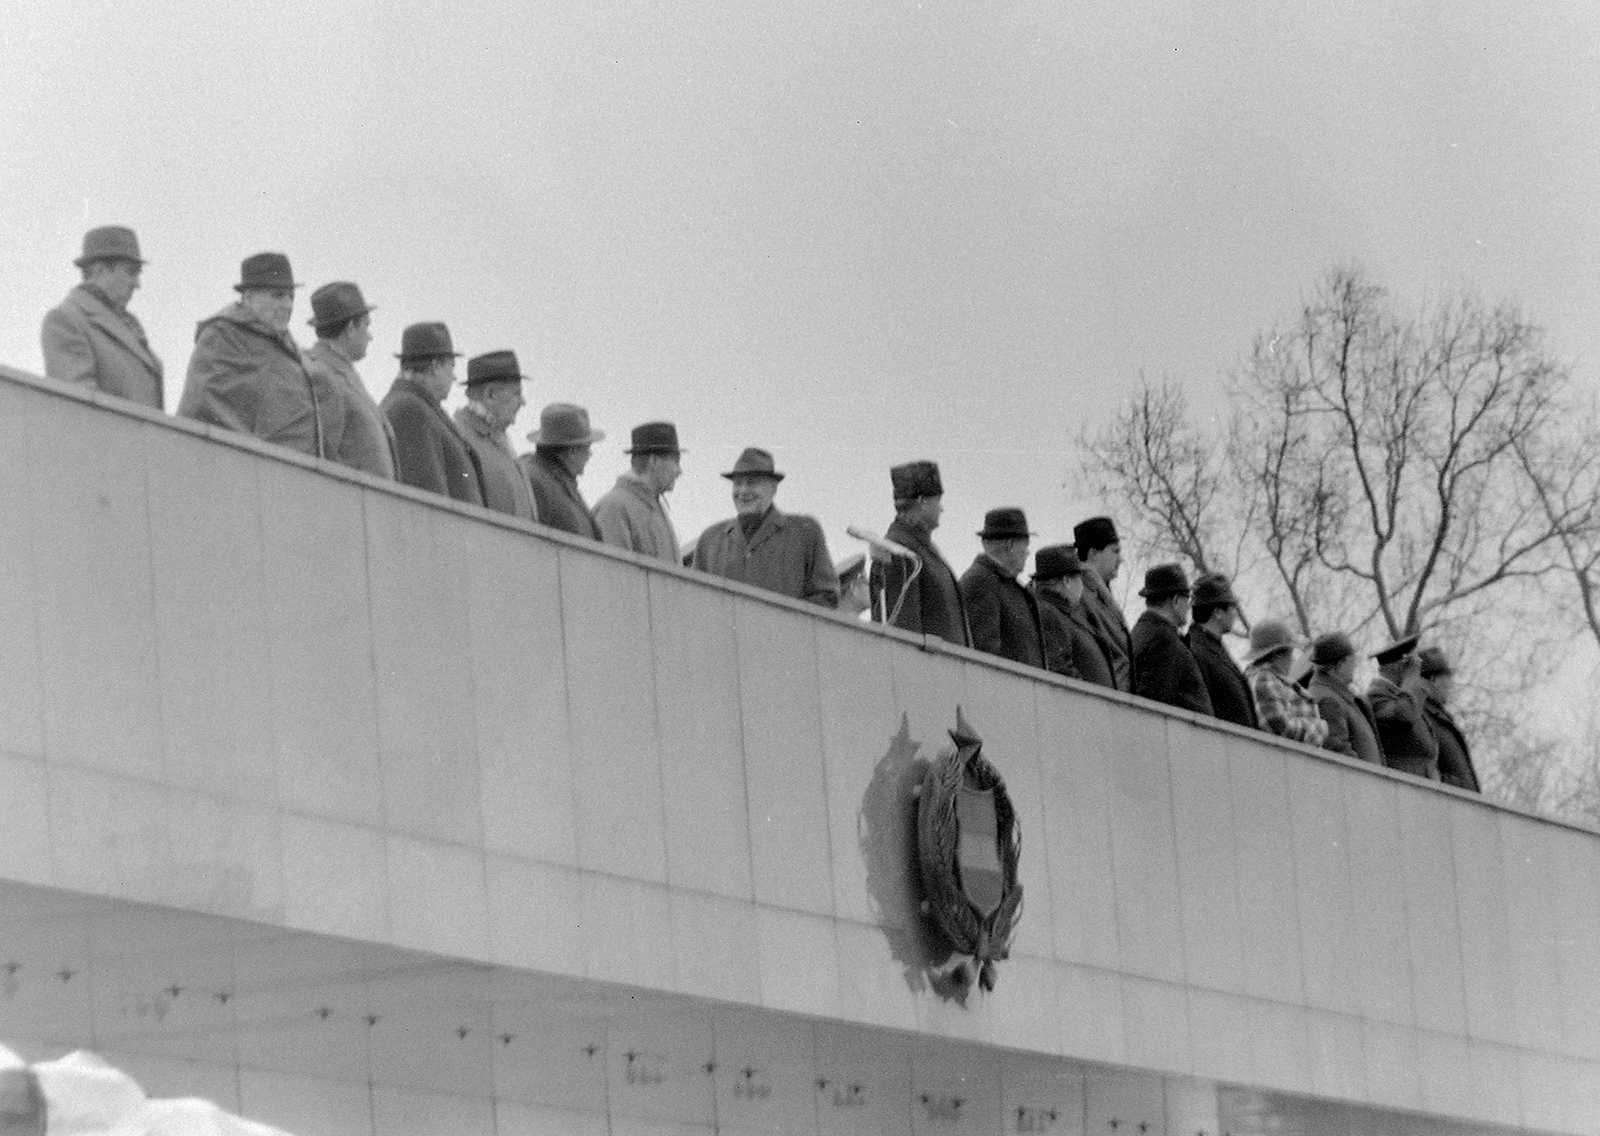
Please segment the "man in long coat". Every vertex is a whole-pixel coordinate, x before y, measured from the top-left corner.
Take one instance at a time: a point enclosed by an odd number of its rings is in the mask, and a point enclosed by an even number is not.
[[[648,422],[632,429],[629,448],[630,468],[619,476],[612,490],[597,502],[592,515],[605,543],[670,563],[679,564],[678,539],[664,503],[664,494],[672,489],[681,474],[681,450],[674,422]]]
[[[287,256],[269,252],[251,256],[242,261],[238,301],[199,323],[178,412],[182,416],[254,436],[313,457],[328,457],[327,440],[342,430],[342,406],[335,392],[306,368],[299,348],[288,331],[296,287]]]
[[[1319,714],[1327,725],[1327,735],[1323,743],[1325,749],[1382,766],[1383,756],[1378,737],[1378,726],[1368,701],[1355,692],[1351,685],[1357,658],[1353,643],[1342,632],[1330,632],[1313,639],[1311,659],[1314,669],[1307,692],[1316,702]]]
[[[1188,614],[1191,589],[1183,569],[1178,564],[1162,564],[1148,569],[1140,595],[1146,599],[1147,607],[1136,622],[1131,632],[1133,693],[1142,697],[1209,716],[1214,715],[1209,694],[1199,667],[1180,632]]]
[[[739,455],[732,470],[721,475],[731,481],[736,516],[708,527],[698,539],[691,560],[692,566],[705,572],[834,609],[839,600],[839,583],[820,525],[810,516],[784,514],[772,504],[779,484],[785,475],[777,471],[772,454],[764,449],[748,447]]]
[[[399,374],[379,406],[393,430],[396,446],[398,480],[408,485],[476,505],[483,505],[482,473],[475,453],[440,406],[455,381],[455,353],[448,327],[439,321],[410,324],[403,332]]]
[[[1368,687],[1368,699],[1373,711],[1386,766],[1429,780],[1439,780],[1438,743],[1424,713],[1425,694],[1421,688],[1420,664],[1415,652],[1419,636],[1411,635],[1374,654],[1381,670]]]
[[[162,362],[151,349],[140,321],[126,307],[139,284],[143,262],[134,231],[120,226],[106,226],[86,232],[81,256],[74,261],[82,273],[82,281],[43,319],[41,338],[46,376],[100,390],[159,410],[163,409],[164,379]]]
[[[505,433],[525,403],[522,392],[523,376],[514,352],[502,349],[469,359],[465,384],[468,401],[454,414],[454,422],[479,461],[485,506],[532,523],[539,519],[532,490]]]
[[[1098,638],[1110,646],[1116,688],[1126,692],[1133,690],[1132,648],[1131,633],[1120,606],[1111,592],[1108,584],[1116,577],[1122,562],[1120,540],[1111,517],[1100,516],[1090,518],[1074,526],[1074,542],[1079,558],[1085,569],[1083,575],[1085,586],[1083,605],[1085,612],[1098,630]]]
[[[1234,629],[1237,623],[1239,604],[1227,577],[1219,573],[1207,573],[1197,579],[1193,588],[1191,622],[1185,639],[1205,682],[1214,715],[1219,719],[1253,729],[1259,728],[1254,700],[1244,675],[1224,643],[1223,636]]]
[[[598,542],[603,539],[577,483],[590,458],[593,444],[605,438],[605,432],[591,427],[587,410],[574,404],[553,403],[542,408],[540,428],[527,436],[535,445],[534,452],[523,454],[518,460],[528,478],[541,524]]]
[[[1035,569],[1031,587],[1039,606],[1044,637],[1047,668],[1054,673],[1114,689],[1110,655],[1103,644],[1096,638],[1082,610],[1083,585],[1081,564],[1072,544],[1042,547],[1035,553]]]
[[[915,565],[905,557],[893,553],[885,560],[873,559],[869,584],[875,620],[885,619],[894,626],[916,633],[930,634],[962,646],[972,646],[971,632],[957,577],[931,539],[942,514],[942,483],[937,463],[917,460],[890,469],[896,516],[886,532],[887,540],[916,555],[922,566],[913,576]]]
[[[1023,509],[1003,506],[987,511],[983,529],[977,533],[984,549],[958,581],[969,621],[974,649],[1041,669],[1046,669],[1043,625],[1036,597],[1016,580],[1025,567],[1031,534]]]
[[[1428,647],[1419,652],[1419,673],[1424,686],[1424,714],[1437,742],[1439,775],[1442,782],[1473,792],[1482,792],[1472,761],[1467,741],[1463,732],[1448,708],[1453,689],[1453,669],[1440,647]]]
[[[364,358],[372,339],[369,306],[356,283],[337,281],[318,288],[311,296],[313,315],[309,321],[318,339],[305,354],[305,365],[315,381],[319,380],[334,392],[341,405],[339,432],[326,435],[327,456],[348,466],[392,481],[396,472],[394,433],[353,365]]]

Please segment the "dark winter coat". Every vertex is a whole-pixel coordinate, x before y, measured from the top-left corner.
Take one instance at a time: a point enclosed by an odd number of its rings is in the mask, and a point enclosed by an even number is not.
[[[1438,768],[1440,781],[1473,792],[1482,792],[1473,764],[1465,736],[1446,706],[1430,695],[1424,698],[1424,713],[1434,735],[1438,748]]]
[[[1042,669],[1046,668],[1043,628],[1038,604],[1033,594],[1007,574],[987,554],[980,554],[958,581],[972,635],[974,649]]]
[[[1080,604],[1072,604],[1065,596],[1036,586],[1032,590],[1039,605],[1044,633],[1047,666],[1052,672],[1110,688],[1114,688],[1110,657],[1106,649],[1095,637]]]
[[[1319,671],[1312,674],[1307,692],[1316,701],[1319,713],[1329,729],[1322,748],[1379,765],[1384,764],[1377,723],[1367,700],[1330,676]]]
[[[576,477],[549,452],[540,453],[537,449],[532,453],[525,453],[517,459],[526,475],[534,497],[539,523],[579,536],[601,541],[602,535],[578,487]]]
[[[895,613],[891,625],[913,632],[933,635],[962,646],[972,646],[971,633],[957,577],[932,542],[929,533],[920,525],[910,525],[897,518],[888,529],[887,539],[917,554],[923,565],[902,601],[900,592],[912,567],[901,557],[893,557],[887,562],[874,560],[869,581],[875,619],[882,596],[882,611]]]
[[[314,379],[319,379],[333,390],[341,405],[338,432],[326,431],[325,448],[328,457],[350,467],[391,480],[395,478],[396,462],[393,430],[352,364],[335,350],[328,341],[319,339],[305,354],[305,364]]]
[[[1132,654],[1133,693],[1148,699],[1210,716],[1214,713],[1204,678],[1188,646],[1172,622],[1155,611],[1148,609],[1140,615],[1131,632]]]
[[[1254,729],[1260,729],[1253,697],[1247,680],[1221,639],[1204,628],[1192,624],[1185,636],[1185,641],[1201,672],[1210,700],[1213,714],[1219,719]]]
[[[820,525],[810,516],[785,514],[772,506],[747,543],[738,516],[708,527],[698,539],[691,566],[708,573],[830,608],[838,607],[839,583]]]
[[[402,377],[396,379],[380,405],[395,434],[398,480],[406,484],[476,505],[484,505],[481,470],[475,453],[429,391],[416,381]]]
[[[1374,714],[1385,763],[1388,767],[1432,780],[1439,780],[1438,743],[1423,711],[1423,694],[1409,684],[1403,689],[1380,675],[1369,686],[1368,699]]]
[[[486,507],[531,522],[539,520],[534,498],[525,473],[506,438],[505,431],[492,429],[486,419],[470,404],[459,407],[453,418],[461,435],[476,455],[481,475],[481,486]]]
[[[1133,691],[1132,644],[1131,634],[1123,614],[1107,586],[1093,569],[1085,568],[1082,574],[1085,587],[1082,604],[1086,615],[1097,630],[1097,638],[1108,647],[1111,653],[1113,675],[1117,689],[1127,692]]]

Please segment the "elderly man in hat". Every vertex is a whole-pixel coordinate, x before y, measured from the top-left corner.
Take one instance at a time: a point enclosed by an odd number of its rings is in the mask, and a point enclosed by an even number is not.
[[[1133,693],[1151,700],[1209,716],[1214,712],[1202,673],[1181,633],[1188,618],[1191,588],[1182,566],[1171,563],[1154,566],[1146,572],[1144,586],[1138,594],[1146,600],[1146,607],[1130,632]]]
[[[318,338],[304,356],[307,370],[336,394],[339,404],[337,436],[329,429],[325,439],[327,456],[348,466],[391,480],[396,474],[394,433],[353,365],[363,359],[371,342],[370,312],[376,309],[366,303],[357,284],[338,280],[318,288],[311,296],[312,318],[308,321]]]
[[[681,474],[681,450],[675,425],[670,422],[648,422],[631,430],[630,469],[620,474],[614,486],[595,506],[594,519],[605,543],[675,564],[679,562],[678,539],[665,507],[664,494],[672,489]]]
[[[1314,669],[1307,689],[1328,729],[1323,747],[1333,752],[1378,765],[1383,765],[1382,750],[1378,740],[1378,727],[1371,708],[1366,699],[1353,690],[1353,682],[1357,658],[1355,647],[1347,635],[1341,632],[1329,632],[1316,637],[1312,642],[1311,662]]]
[[[605,438],[604,431],[592,429],[587,409],[570,403],[553,403],[542,408],[539,428],[526,436],[535,444],[534,452],[523,454],[518,460],[527,477],[534,496],[540,524],[599,542],[603,538],[578,487],[578,481],[590,459],[593,444]]]
[[[1454,689],[1454,671],[1442,650],[1436,646],[1423,649],[1418,653],[1420,686],[1424,696],[1423,711],[1437,743],[1439,779],[1444,783],[1475,793],[1482,793],[1464,734],[1448,708]]]
[[[1412,635],[1396,641],[1374,654],[1380,672],[1369,684],[1367,695],[1376,723],[1385,764],[1390,768],[1431,780],[1439,781],[1438,742],[1424,712],[1426,694],[1420,674],[1420,662],[1415,651],[1420,636]]]
[[[482,477],[481,486],[486,507],[531,522],[539,520],[533,492],[505,433],[525,403],[522,391],[524,378],[514,352],[502,349],[469,359],[465,387],[468,401],[455,412],[454,423],[476,455]]]
[[[779,484],[785,475],[776,470],[771,452],[751,446],[740,454],[732,470],[721,475],[731,481],[735,517],[708,527],[698,538],[691,565],[703,571],[833,609],[838,605],[839,584],[821,527],[812,517],[782,513],[772,504]]]
[[[1252,629],[1249,650],[1246,656],[1246,671],[1262,731],[1320,747],[1326,739],[1328,727],[1320,715],[1315,701],[1290,680],[1295,654],[1300,642],[1287,623],[1279,620],[1263,620]]]
[[[83,238],[82,255],[74,261],[83,278],[43,320],[41,338],[46,375],[135,401],[157,410],[164,409],[163,365],[151,348],[139,320],[127,309],[133,293],[139,286],[143,263],[134,230],[120,226],[106,226],[90,230]]]
[[[1031,536],[1024,510],[1012,506],[989,509],[979,535],[983,550],[958,581],[975,649],[1040,669],[1046,669],[1044,629],[1037,598],[1016,579],[1025,568]]]
[[[1047,668],[1054,673],[1114,689],[1109,648],[1099,640],[1082,607],[1083,592],[1082,565],[1072,544],[1060,544],[1037,550],[1031,587],[1039,606],[1043,631]]]
[[[178,414],[282,445],[312,457],[328,457],[328,439],[343,430],[341,402],[334,390],[307,370],[300,350],[288,331],[297,285],[286,255],[265,251],[242,261],[238,301],[199,323]]]
[[[449,329],[441,321],[411,324],[402,332],[399,373],[379,406],[393,430],[396,444],[397,477],[405,484],[474,505],[484,505],[482,471],[476,453],[440,405],[455,382],[455,353]]]
[[[1098,628],[1098,637],[1111,646],[1116,689],[1133,691],[1132,652],[1131,633],[1121,608],[1110,591],[1109,584],[1117,576],[1122,560],[1120,540],[1111,517],[1099,516],[1087,519],[1073,527],[1074,545],[1084,569],[1084,608],[1091,621]]]
[[[1259,728],[1253,696],[1243,673],[1224,643],[1223,636],[1234,630],[1239,620],[1239,603],[1231,588],[1231,581],[1222,573],[1205,573],[1194,582],[1192,599],[1191,622],[1185,640],[1203,676],[1214,714],[1218,719],[1253,729]]]
[[[936,462],[914,461],[890,468],[890,477],[896,515],[885,535],[889,541],[914,554],[921,565],[899,554],[872,560],[868,587],[876,603],[874,619],[883,616],[889,624],[911,632],[934,635],[961,646],[973,645],[964,603],[956,575],[932,541],[931,534],[938,527],[942,511],[942,482]]]

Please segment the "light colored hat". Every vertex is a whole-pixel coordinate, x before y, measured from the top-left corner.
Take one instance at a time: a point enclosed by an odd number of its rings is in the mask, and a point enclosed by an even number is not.
[[[1252,628],[1250,638],[1250,649],[1244,658],[1247,665],[1284,650],[1292,650],[1300,646],[1300,641],[1286,622],[1279,620],[1262,620]]]
[[[588,411],[578,405],[563,403],[553,403],[544,407],[541,413],[540,428],[527,435],[528,440],[539,446],[552,447],[573,447],[591,444],[601,440],[606,436],[603,431],[591,429]]]

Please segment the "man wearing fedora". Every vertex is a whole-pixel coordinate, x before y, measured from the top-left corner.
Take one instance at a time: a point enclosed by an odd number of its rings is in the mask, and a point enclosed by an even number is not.
[[[1341,632],[1330,632],[1317,636],[1312,642],[1311,661],[1314,669],[1307,689],[1328,729],[1323,748],[1349,757],[1379,765],[1384,764],[1377,724],[1367,700],[1355,692],[1352,686],[1358,655],[1349,637]]]
[[[379,406],[395,434],[397,479],[405,484],[475,505],[484,505],[482,470],[475,452],[440,406],[455,381],[455,351],[448,327],[442,322],[419,322],[406,327],[402,334],[399,373]]]
[[[46,376],[129,399],[157,410],[163,409],[163,365],[150,346],[141,323],[126,307],[139,284],[143,262],[134,230],[120,226],[105,226],[88,231],[83,238],[82,254],[74,261],[83,278],[45,318],[40,331]]]
[[[300,349],[288,332],[296,287],[288,257],[280,253],[263,252],[242,261],[238,300],[199,324],[178,414],[256,437],[314,457],[328,457],[327,441],[342,428],[340,401],[333,389],[306,369]]]
[[[369,313],[375,309],[365,301],[357,284],[336,280],[317,289],[311,295],[312,317],[309,321],[318,339],[304,354],[307,370],[335,392],[340,406],[338,436],[329,431],[326,440],[327,456],[348,466],[389,480],[395,477],[395,450],[393,432],[353,365],[365,357],[372,338]]]
[[[1147,571],[1144,586],[1138,594],[1146,600],[1146,608],[1134,625],[1131,634],[1133,693],[1147,699],[1210,716],[1214,715],[1209,693],[1199,667],[1181,633],[1189,613],[1191,588],[1181,565],[1170,563],[1155,566]]]
[[[1261,730],[1314,746],[1321,746],[1326,739],[1328,727],[1319,712],[1315,701],[1290,680],[1295,654],[1300,642],[1287,623],[1279,620],[1262,620],[1252,628],[1249,651],[1246,656],[1246,674],[1256,705]]]
[[[1114,689],[1110,655],[1095,635],[1082,609],[1083,583],[1081,566],[1074,545],[1062,544],[1042,548],[1036,551],[1032,590],[1039,604],[1044,637],[1047,668],[1052,672]]]
[[[1244,675],[1224,643],[1223,636],[1235,628],[1238,618],[1239,603],[1231,589],[1231,581],[1222,573],[1205,573],[1196,580],[1193,588],[1191,622],[1185,640],[1203,676],[1214,714],[1219,719],[1254,729],[1259,727],[1253,696]]]
[[[1424,697],[1423,711],[1437,743],[1439,777],[1442,782],[1475,793],[1481,790],[1464,733],[1447,707],[1454,690],[1454,672],[1447,657],[1439,647],[1433,646],[1419,651],[1419,676]]]
[[[576,483],[591,457],[592,445],[606,437],[603,431],[592,429],[587,410],[574,404],[552,403],[542,409],[539,429],[529,434],[527,439],[535,443],[535,451],[519,458],[533,492],[540,523],[576,535],[599,541],[603,538]]]
[[[1023,508],[1001,507],[987,511],[983,527],[978,533],[983,548],[958,582],[968,618],[974,649],[1041,669],[1046,669],[1044,631],[1037,598],[1016,579],[1025,568],[1031,535]]]
[[[1386,766],[1425,779],[1439,781],[1438,742],[1428,723],[1424,707],[1425,697],[1416,648],[1420,636],[1410,635],[1394,642],[1374,654],[1380,673],[1369,684],[1367,697],[1372,709]]]
[[[629,450],[630,468],[619,476],[613,488],[596,503],[593,517],[605,543],[674,564],[678,564],[678,540],[664,503],[664,494],[672,489],[681,474],[681,450],[675,425],[670,422],[649,422],[633,428]]]
[[[776,470],[773,455],[767,450],[749,446],[739,455],[732,470],[721,475],[731,481],[736,516],[708,527],[697,540],[691,566],[705,572],[833,609],[839,601],[839,584],[820,524],[809,516],[782,513],[773,503],[777,489],[785,475]]]
[[[869,583],[870,593],[891,625],[913,632],[934,635],[961,646],[972,646],[971,633],[957,577],[932,541],[931,534],[938,526],[942,512],[942,482],[936,462],[914,461],[890,468],[890,479],[896,515],[886,534],[888,540],[917,555],[922,567],[913,574],[915,565],[900,555],[871,561]]]
[[[539,519],[532,489],[505,433],[525,403],[521,388],[524,380],[515,353],[502,349],[469,359],[465,386],[468,402],[457,410],[453,419],[478,460],[485,506],[533,523]]]
[[[1131,633],[1122,610],[1109,589],[1110,582],[1117,576],[1122,560],[1120,539],[1111,518],[1097,515],[1074,526],[1074,544],[1083,568],[1085,591],[1083,603],[1085,611],[1099,632],[1099,637],[1111,647],[1116,688],[1125,692],[1133,690]]]

